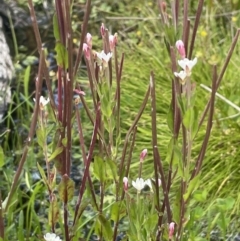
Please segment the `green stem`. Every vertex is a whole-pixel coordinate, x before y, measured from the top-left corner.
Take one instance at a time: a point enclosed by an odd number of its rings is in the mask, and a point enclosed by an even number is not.
[[[141,228],[140,213],[142,212],[137,212],[137,220],[138,222],[137,227],[137,231],[138,241],[141,241],[141,234],[140,236],[141,232]],[[141,205],[140,200],[140,191],[137,191],[137,209],[140,210],[141,210],[140,203]]]

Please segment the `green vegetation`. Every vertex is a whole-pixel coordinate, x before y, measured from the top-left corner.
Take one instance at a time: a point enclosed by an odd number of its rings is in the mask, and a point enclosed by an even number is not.
[[[63,87],[70,87],[68,93],[64,95],[62,104],[55,106],[48,86],[45,96],[49,95],[50,103],[44,108],[38,106],[42,88],[40,80],[36,85],[36,94],[28,88],[33,78],[30,73],[34,57],[21,56],[25,61],[26,68],[16,64],[18,70],[16,91],[13,95],[14,101],[5,120],[7,131],[1,134],[0,167],[2,208],[0,214],[0,241],[4,234],[4,240],[44,240],[44,235],[48,232],[55,232],[64,240],[70,240],[70,236],[74,234],[71,240],[92,240],[96,236],[101,240],[114,240],[117,236],[122,235],[123,240],[156,240],[156,227],[159,216],[162,216],[162,240],[169,240],[169,223],[176,222],[174,235],[179,231],[180,239],[174,236],[172,240],[210,240],[237,234],[239,227],[240,198],[239,177],[239,119],[238,110],[232,103],[240,107],[239,58],[240,46],[237,42],[217,93],[225,97],[224,101],[216,95],[212,130],[200,173],[191,183],[189,176],[192,172],[207,133],[207,121],[212,115],[208,113],[193,142],[183,143],[182,129],[194,131],[212,94],[200,85],[211,88],[215,64],[219,76],[240,24],[238,1],[205,1],[196,36],[195,43],[191,59],[196,56],[198,60],[192,71],[191,82],[196,89],[191,100],[195,110],[193,120],[183,111],[185,122],[174,144],[170,145],[173,134],[169,127],[170,123],[175,122],[170,114],[172,97],[172,81],[174,77],[172,66],[173,59],[169,53],[169,46],[173,47],[176,56],[175,61],[180,59],[174,43],[183,37],[183,3],[180,3],[179,22],[175,31],[171,24],[165,26],[159,16],[159,9],[154,1],[136,1],[116,3],[109,1],[93,1],[88,27],[79,33],[80,24],[86,27],[86,20],[78,19],[74,9],[86,3],[82,1],[75,1],[72,18],[73,37],[74,46],[67,49],[62,42],[62,25],[58,22],[62,15],[56,14],[53,26],[57,57],[57,65],[61,68],[62,76],[76,77],[73,87],[65,80]],[[99,34],[102,21],[111,32],[106,30],[105,35],[118,33],[117,51],[112,59],[112,80],[107,71],[94,70],[99,76],[90,78],[94,52],[89,60],[85,57],[82,66],[75,75],[74,70],[75,65],[70,61],[72,55],[85,40],[86,33],[90,32],[93,37],[93,50],[101,52],[103,44],[108,48],[109,40]],[[174,161],[179,161],[179,154],[191,144],[191,157],[186,161],[185,174],[181,173],[180,162],[171,166],[175,177],[169,192],[170,207],[172,216],[169,222],[169,213],[165,210],[163,216],[157,206],[163,203],[164,193],[161,188],[157,192],[156,173],[162,179],[154,164],[159,160],[154,154],[152,129],[155,122],[157,129],[156,135],[164,172],[167,177],[171,155],[176,155]],[[130,180],[153,178],[153,193],[147,187],[138,195],[129,180],[129,189],[125,194],[122,184],[123,176],[128,176]],[[199,1],[189,1],[190,34],[189,45],[196,13]],[[39,59],[39,68],[38,77],[47,74],[43,71],[45,51],[38,47]],[[184,195],[187,198],[183,223],[179,218],[180,204]],[[156,108],[156,121],[151,115],[154,88],[149,80],[155,82]],[[143,104],[145,96],[149,97],[143,112],[136,125],[132,126],[134,120]],[[81,95],[72,103],[73,88],[79,91],[81,87],[87,96]],[[139,155],[145,147],[148,151],[140,172]],[[170,4],[163,11],[171,23],[172,17]],[[181,194],[181,184],[183,180],[189,180],[189,186]],[[94,107],[94,98],[101,101],[101,116],[96,103]],[[121,53],[124,53],[123,72],[120,71]],[[120,167],[125,150],[126,154],[124,169]],[[130,127],[134,127],[128,138],[124,139]],[[119,107],[115,94],[121,96],[121,103]],[[51,91],[56,89],[56,81],[51,83]],[[67,111],[74,103],[76,107],[73,112]],[[127,170],[128,157],[131,164],[129,174]],[[118,74],[116,74],[115,63],[116,58],[118,62]],[[79,136],[83,128],[84,144]],[[78,211],[75,206],[79,199],[81,204]],[[212,230],[218,231],[217,237],[213,237]],[[11,189],[11,200],[6,199]],[[117,88],[120,81],[121,91]],[[68,220],[69,228],[64,225]],[[126,150],[124,144],[129,141]],[[88,180],[88,171],[92,179]],[[34,123],[34,116],[39,120]],[[69,30],[69,25],[63,26]],[[68,18],[65,23],[70,24]],[[181,101],[185,100],[183,95]]]

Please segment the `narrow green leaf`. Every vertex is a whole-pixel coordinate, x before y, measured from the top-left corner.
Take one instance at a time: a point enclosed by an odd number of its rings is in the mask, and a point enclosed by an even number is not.
[[[205,190],[198,190],[194,191],[193,195],[193,199],[199,202],[203,202],[206,201],[207,196],[208,192]]]
[[[0,169],[4,164],[4,153],[2,148],[0,145]]]
[[[60,147],[57,147],[48,159],[48,163],[49,162],[55,158],[57,156],[63,151],[63,146],[58,146]]]
[[[195,106],[193,107],[194,115],[194,119],[195,119],[192,124],[192,140],[194,139],[198,131],[198,124],[199,126],[198,119],[198,112],[199,114],[197,107]]]
[[[62,178],[60,184],[59,183],[58,188],[59,198],[60,198],[62,202],[70,202],[68,201],[72,200],[74,193],[74,188],[75,184],[73,180],[71,179],[65,174]]]
[[[117,172],[117,166],[115,162],[111,160],[107,160],[106,163],[106,170],[107,176],[109,180],[117,180],[118,175]]]
[[[200,206],[195,206],[193,210],[191,210],[190,216],[191,224],[194,225],[195,225],[194,223],[201,218],[204,217],[205,213],[204,214],[204,209]]]
[[[55,225],[58,221],[59,217],[59,209],[58,205],[57,200],[55,197],[52,201],[51,199],[48,215],[48,218],[49,226]]]
[[[172,137],[169,142],[167,149],[167,153],[166,160],[169,164],[170,163],[172,156],[173,149],[174,143],[174,138]]]
[[[157,222],[158,218],[158,217],[157,213],[155,213],[150,215],[146,218],[148,219],[144,219],[144,223],[143,224],[147,232],[151,232],[149,231],[153,230],[153,228]]]
[[[55,47],[56,55],[56,59],[58,66],[63,67],[61,68],[67,69],[68,67],[68,54],[66,49],[63,44],[62,44],[58,42],[57,42]]]
[[[57,148],[56,147],[60,145],[61,136],[60,135],[60,130],[58,129],[56,129],[52,143],[52,152],[55,152],[53,151]]]
[[[185,108],[185,106],[186,104],[184,100],[184,95],[182,98],[179,94],[179,96],[177,96],[177,100],[178,106],[180,109],[182,115],[184,115],[185,111],[186,106]]]
[[[24,231],[23,233],[24,227],[24,217],[22,209],[19,214],[18,230],[18,236],[17,236],[19,241],[23,241],[25,240],[24,235]]]
[[[111,98],[111,91],[112,91],[110,87],[109,87],[107,83],[102,83],[100,87],[101,95],[101,110],[103,115],[108,119],[112,116],[112,103],[113,105]]]
[[[95,156],[94,158],[93,169],[93,173],[96,178],[101,182],[104,182],[105,178],[106,178],[105,175],[106,164],[104,160],[103,162],[103,159],[98,156]]]
[[[75,224],[72,228],[73,233],[77,233],[78,230],[83,228],[84,225],[85,227],[85,223],[81,222],[80,217],[81,219],[81,216],[83,212],[87,207],[90,204],[91,200],[87,199],[83,199],[79,208],[77,216],[77,222],[75,222]],[[79,221],[80,220],[80,223]]]
[[[198,120],[195,120],[194,109],[192,108],[188,108],[190,109],[187,109],[185,113],[183,118],[183,122],[184,126],[188,129],[191,129],[194,121],[196,121]]]
[[[46,137],[45,132],[45,130],[43,129],[37,129],[36,132],[37,137],[37,141],[41,148],[45,148],[44,147],[46,140],[45,135]]]
[[[180,220],[180,211],[181,195],[181,190],[179,189],[176,194],[175,199],[173,205],[173,220],[177,223],[175,224],[179,224]]]
[[[53,16],[53,24],[54,36],[56,40],[56,41],[60,41],[60,40],[59,26],[58,23],[57,16],[55,13]]]
[[[119,202],[115,202],[111,207],[111,220],[113,220],[114,222],[118,222],[117,221],[122,219],[125,215],[126,217],[126,209],[124,205],[121,201],[117,201]]]
[[[24,94],[27,98],[29,95],[29,85],[30,75],[31,69],[31,65],[28,65],[26,69],[25,68],[24,81]],[[35,55],[34,58],[36,58]]]
[[[180,149],[177,145],[175,145],[173,151],[173,165],[176,166],[177,166],[178,174],[180,177],[184,178],[184,167],[182,159],[182,153]]]
[[[200,183],[199,178],[200,180],[200,174],[199,174],[193,178],[189,183],[188,188],[187,186],[187,191],[184,195],[184,197],[183,195],[185,201],[187,200],[195,189],[197,189]]]
[[[62,143],[65,148],[67,145],[67,138],[66,136],[63,140],[62,138]]]
[[[102,215],[104,214],[99,214],[98,216],[98,220],[101,224],[101,227],[103,231],[103,236],[105,240],[112,240],[113,234],[113,232],[111,226],[110,220],[108,220]]]
[[[47,178],[43,169],[37,161],[37,166],[41,176],[45,184],[49,186]]]
[[[218,208],[222,211],[227,211],[232,209],[235,202],[235,200],[231,197],[227,197],[229,198],[220,198],[216,199],[216,203]]]

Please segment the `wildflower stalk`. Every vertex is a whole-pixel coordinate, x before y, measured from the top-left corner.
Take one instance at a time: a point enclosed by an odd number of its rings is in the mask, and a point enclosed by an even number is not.
[[[133,150],[134,148],[135,142],[137,131],[137,127],[136,125],[132,133],[131,142],[129,150],[129,155],[127,159],[126,166],[125,176],[129,176],[129,172],[131,163]],[[123,189],[122,192],[122,194],[120,200],[123,200],[124,198],[125,193]]]
[[[116,47],[114,47],[115,64],[116,80],[116,87],[115,98],[115,103],[116,103],[113,108],[113,112],[116,116],[116,137],[118,138],[120,134],[120,110],[121,94],[120,89],[121,91],[120,85],[122,74],[123,65],[124,59],[124,54],[122,54],[120,62],[120,66],[118,63],[117,52]]]
[[[184,0],[183,3],[183,29],[182,34],[183,32],[183,37],[182,37],[184,44],[186,53],[187,55],[188,49],[188,40],[190,27],[190,23],[188,17],[188,0]]]
[[[84,18],[81,31],[80,46],[79,46],[77,55],[73,71],[73,76],[75,77],[77,73],[79,67],[81,63],[82,52],[83,50],[83,45],[87,30],[88,23],[91,10],[91,0],[87,0],[85,6],[85,11]]]
[[[126,166],[125,176],[128,177],[131,163],[133,150],[135,144],[135,140],[137,132],[137,127],[136,125],[132,133],[131,142],[129,150],[129,155],[127,159]],[[120,200],[119,204],[119,208],[120,208],[122,204],[122,200],[124,200],[125,192],[124,187],[123,189],[120,189],[120,188],[119,184],[116,179],[115,183],[116,183],[116,197],[115,199],[117,203]],[[118,227],[119,223],[119,217],[120,213],[118,211],[117,216],[117,220],[114,224],[113,239],[114,240],[116,240],[117,236]],[[130,205],[130,199],[131,199],[127,194],[127,209],[129,210]],[[121,196],[119,200],[119,190],[122,190]],[[121,177],[120,175],[120,181],[121,179],[122,175]],[[117,188],[119,188],[118,190]],[[128,214],[129,212],[128,210]],[[130,219],[129,221],[131,221]]]
[[[138,240],[141,240],[141,225],[140,216],[140,212],[138,212],[137,214],[137,218],[138,226],[137,224],[138,229],[137,232]],[[141,209],[141,204],[140,195],[140,191],[137,191],[137,206],[140,211]]]
[[[177,98],[180,94],[181,90],[181,88],[180,84],[178,80],[175,75],[175,77],[172,81],[172,101],[171,106],[173,113],[173,131],[174,139],[178,139],[176,138],[178,137],[181,123],[181,115],[177,100]],[[170,50],[170,54],[172,67],[172,71],[173,73],[177,71],[177,67],[176,58],[173,47],[171,45]]]
[[[152,140],[154,159],[155,180],[156,186],[156,202],[155,207],[158,213],[159,213],[158,218],[158,229],[157,233],[156,240],[160,240],[162,219],[161,215],[159,192],[158,172],[160,173],[161,177],[163,191],[164,197],[164,204],[163,204],[167,209],[167,218],[169,223],[171,220],[171,213],[169,200],[168,195],[167,185],[165,179],[164,171],[163,169],[162,162],[158,149],[157,137],[156,114],[156,106],[155,87],[155,83],[154,76],[153,72],[151,72],[150,77],[150,81],[151,101],[151,107],[152,114],[151,112],[152,126]]]
[[[129,140],[131,133],[137,124],[145,108],[149,97],[150,91],[150,85],[148,89],[149,90],[147,90],[142,104],[134,120],[125,137],[123,151],[122,150],[122,155],[119,168],[119,172],[120,176],[122,174],[125,161],[126,152]]]
[[[43,80],[43,73],[42,68],[43,70],[43,65],[45,62],[45,58],[44,51],[42,48],[40,56],[39,67],[36,84],[36,91],[35,96],[36,102],[34,107],[34,111],[32,117],[32,122],[31,120],[30,128],[25,147],[24,147],[22,156],[19,163],[18,167],[13,179],[12,185],[9,192],[6,202],[6,203],[3,207],[4,211],[7,212],[9,206],[13,195],[16,189],[20,175],[21,175],[24,163],[25,163],[29,148],[32,142],[32,140],[34,136],[37,123],[37,121],[40,105],[39,99],[40,99],[41,92]]]
[[[151,111],[152,129],[152,144],[154,152],[154,167],[155,173],[156,191],[156,209],[160,214],[160,201],[159,197],[158,178],[158,165],[160,161],[160,157],[157,161],[156,151],[155,153],[155,148],[157,148],[157,135],[156,116],[156,106],[155,87],[155,81],[153,72],[151,72],[150,77],[150,83],[151,101]],[[162,177],[161,175],[161,179],[165,184],[165,179],[164,174]]]
[[[89,151],[87,158],[87,162],[86,164],[84,173],[81,185],[79,192],[78,198],[75,210],[73,225],[73,227],[77,220],[77,216],[83,196],[86,184],[87,178],[89,175],[89,169],[90,165],[93,155],[93,151],[96,143],[98,130],[100,122],[101,114],[100,110],[100,106],[98,105],[97,111],[96,114],[96,118],[92,135]]]
[[[195,19],[192,33],[192,37],[191,40],[188,54],[188,58],[190,59],[192,58],[192,54],[193,52],[194,46],[197,30],[199,25],[200,17],[202,12],[204,0],[199,0],[198,3],[197,11],[195,17],[196,15]]]
[[[210,137],[212,125],[213,120],[214,108],[215,97],[217,89],[217,72],[216,65],[213,66],[212,86],[212,91],[210,101],[210,108],[208,120],[205,137],[203,142],[202,147],[199,153],[197,161],[195,165],[195,167],[192,173],[191,178],[192,179],[198,174],[201,168],[202,164],[206,151],[208,142]]]
[[[92,55],[90,60],[85,59],[87,65],[88,75],[90,86],[92,97],[93,102],[95,110],[97,107],[97,102],[96,98],[97,94],[95,90],[98,86],[97,87],[97,82],[95,76],[95,74],[93,66],[94,65],[92,61]]]
[[[147,104],[150,92],[150,85],[145,95],[145,97],[141,106],[138,113],[135,118],[125,137],[124,146],[122,151],[122,155],[119,167],[119,177],[121,178],[124,176],[128,176],[130,167],[132,154],[136,136],[137,130],[137,124]],[[120,197],[120,201],[124,199],[125,191],[119,187],[120,183],[116,181],[116,201],[119,201],[119,195]],[[131,135],[132,135],[132,139],[129,153],[130,153],[127,160],[126,169],[123,168],[124,166],[127,150]],[[117,232],[119,221],[119,212],[118,215],[117,220],[114,225],[114,229],[113,240],[115,240],[117,236]],[[122,190],[121,197],[120,194],[120,190]],[[123,59],[122,57],[122,61],[123,63]],[[123,171],[125,170],[125,174]]]
[[[77,106],[78,103],[77,102],[75,106],[76,112],[76,118],[78,127],[78,131],[79,135],[80,145],[82,156],[84,162],[85,168],[87,164],[87,157],[85,149],[85,145],[84,141],[83,132],[81,121],[79,110]],[[96,210],[100,210],[99,209],[96,199],[96,196],[94,190],[93,184],[91,178],[91,176],[88,176],[88,182],[90,187],[91,193]]]

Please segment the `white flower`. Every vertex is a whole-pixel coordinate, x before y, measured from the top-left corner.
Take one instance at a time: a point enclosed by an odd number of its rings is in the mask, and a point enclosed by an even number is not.
[[[181,81],[181,83],[185,83],[185,80],[187,76],[187,73],[184,71],[180,71],[179,73],[175,72],[174,71],[174,75],[180,79]]]
[[[105,52],[103,51],[100,53],[96,52],[97,57],[99,58],[102,63],[103,63],[104,67],[107,67],[107,65],[109,61],[112,56],[112,53],[110,52],[107,54],[103,53]]]
[[[144,188],[145,184],[144,180],[141,178],[137,178],[136,181],[137,182],[133,181],[132,182],[133,187],[137,189],[139,193],[143,188]]]
[[[39,100],[39,104],[42,111],[44,108],[49,102],[50,101],[49,98],[45,99],[42,95]],[[36,99],[34,98],[33,99],[36,103]]]
[[[44,235],[44,239],[47,241],[62,241],[56,234],[52,233],[46,233],[48,234]]]
[[[147,179],[145,182],[145,185],[149,186],[149,187],[152,191],[152,184],[151,179]]]
[[[190,76],[191,74],[191,70],[197,62],[197,58],[196,57],[192,60],[188,60],[190,59],[185,58],[181,60],[178,60],[178,63],[181,68],[186,72],[187,76]]]

